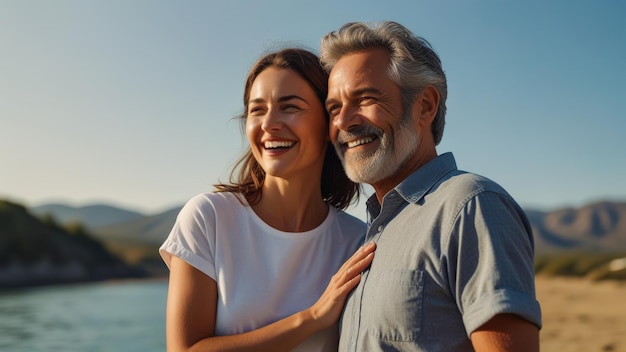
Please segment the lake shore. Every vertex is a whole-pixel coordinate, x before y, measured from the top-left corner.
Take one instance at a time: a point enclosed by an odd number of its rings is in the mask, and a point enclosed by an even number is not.
[[[542,308],[543,322],[543,327],[540,333],[541,352],[561,352],[626,351],[626,282],[607,281],[601,282],[594,282],[582,279],[537,276],[536,281],[537,296]]]

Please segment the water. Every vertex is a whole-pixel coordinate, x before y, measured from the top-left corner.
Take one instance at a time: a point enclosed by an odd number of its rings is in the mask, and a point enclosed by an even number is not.
[[[118,352],[165,351],[165,306],[167,291],[167,281],[123,281],[115,282],[61,286],[20,290],[0,291],[0,352],[37,351],[81,351],[114,351]]]

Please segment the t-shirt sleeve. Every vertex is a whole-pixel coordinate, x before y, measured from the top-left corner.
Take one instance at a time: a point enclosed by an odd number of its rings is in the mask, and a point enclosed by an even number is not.
[[[531,227],[521,208],[508,196],[491,192],[482,192],[470,199],[460,211],[452,227],[449,246],[448,275],[453,278],[450,289],[455,295],[458,307],[462,314],[468,336],[475,330],[498,314],[507,313],[515,314],[541,328],[541,316],[540,307],[535,295],[534,268],[534,246]]]
[[[172,255],[178,257],[191,265],[210,277],[216,280],[216,275],[214,255],[215,241],[215,210],[212,204],[206,195],[198,195],[187,202],[178,214],[174,225],[169,235],[160,248],[159,252],[162,258],[169,268]]]

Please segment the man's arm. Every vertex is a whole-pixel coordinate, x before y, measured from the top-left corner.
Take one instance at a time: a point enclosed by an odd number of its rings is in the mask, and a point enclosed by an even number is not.
[[[476,351],[511,351],[530,352],[539,351],[539,330],[535,325],[513,314],[498,314],[491,319],[486,323],[471,333],[470,339]]]

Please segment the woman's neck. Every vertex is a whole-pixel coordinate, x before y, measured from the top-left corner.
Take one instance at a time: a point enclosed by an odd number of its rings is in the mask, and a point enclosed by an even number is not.
[[[306,182],[291,182],[284,179],[280,179],[269,177],[265,179],[261,199],[258,203],[251,207],[259,217],[270,226],[276,229],[287,232],[302,232],[311,230],[319,226],[326,218],[328,214],[328,206],[323,200],[321,193],[321,186],[319,182],[314,183]]]

